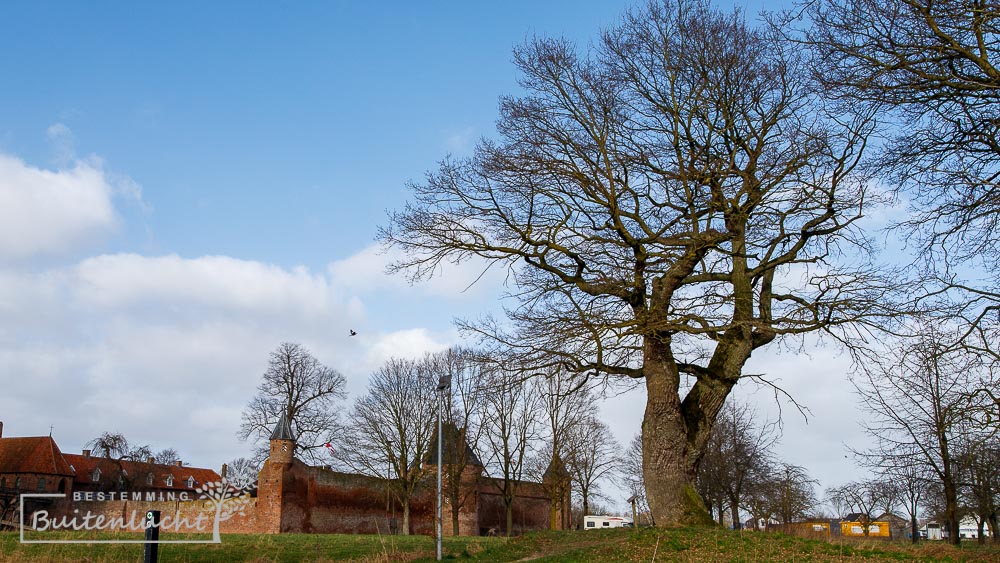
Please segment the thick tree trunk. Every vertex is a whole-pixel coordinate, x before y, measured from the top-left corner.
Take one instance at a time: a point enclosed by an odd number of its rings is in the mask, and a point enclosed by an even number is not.
[[[918,543],[919,534],[918,523],[915,514],[911,516],[911,543]]]
[[[654,345],[647,342],[644,352],[644,373],[647,392],[647,402],[642,426],[643,470],[648,501],[654,520],[661,526],[709,525],[714,523],[694,485],[697,468],[711,426],[725,396],[718,400],[718,406],[709,405],[713,420],[707,420],[696,414],[686,421],[678,393],[679,374],[667,344]],[[688,398],[698,390],[692,389]]]
[[[991,538],[993,543],[1000,543],[1000,535],[997,533],[1000,532],[1000,526],[998,526],[998,517],[997,512],[993,512],[988,518],[987,523]]]
[[[977,523],[977,543],[981,545],[985,544],[985,538],[983,534],[984,530],[985,519],[981,519],[977,518],[978,522]]]
[[[453,502],[451,508],[452,521],[453,535],[456,536],[460,535],[459,528],[459,514],[460,508],[456,502]]]
[[[402,518],[401,535],[410,535],[410,508],[408,499],[402,502]]]
[[[688,447],[685,429],[678,404],[671,405],[669,398],[663,399],[648,397],[643,424],[643,471],[649,504],[655,520],[662,525],[681,525],[704,524],[711,519],[694,486],[696,466]]]
[[[646,337],[643,348],[643,372],[647,394],[647,402],[642,426],[643,470],[648,502],[654,519],[660,526],[702,526],[715,524],[695,486],[695,476],[714,422],[752,349],[750,327],[733,327],[721,337],[709,363],[682,401],[679,395],[680,373],[670,347],[669,336]]]

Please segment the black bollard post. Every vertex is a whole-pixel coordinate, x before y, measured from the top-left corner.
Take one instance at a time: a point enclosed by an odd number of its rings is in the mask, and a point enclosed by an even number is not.
[[[159,537],[160,511],[156,510],[151,510],[146,512],[145,525],[145,535],[144,539],[150,543],[144,543],[144,552],[143,563],[156,563],[158,556],[158,543],[156,543]]]

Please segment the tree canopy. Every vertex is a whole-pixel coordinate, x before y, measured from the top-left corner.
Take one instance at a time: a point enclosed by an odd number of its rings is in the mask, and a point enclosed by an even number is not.
[[[887,295],[893,284],[876,273],[869,258],[870,245],[857,222],[878,199],[857,168],[872,124],[870,113],[834,113],[808,70],[805,55],[772,29],[748,27],[740,13],[723,13],[702,0],[669,0],[627,13],[592,49],[582,52],[565,40],[537,38],[514,51],[525,95],[501,98],[497,140],[482,140],[470,158],[445,161],[422,182],[411,184],[412,200],[379,231],[382,242],[406,251],[393,268],[419,280],[433,275],[442,262],[479,258],[510,270],[514,286],[507,321],[464,325],[521,355],[532,368],[555,364],[581,375],[621,376],[644,380],[648,396],[642,436],[648,500],[658,523],[703,522],[707,516],[691,486],[713,421],[752,352],[783,336],[871,323],[892,311]]]

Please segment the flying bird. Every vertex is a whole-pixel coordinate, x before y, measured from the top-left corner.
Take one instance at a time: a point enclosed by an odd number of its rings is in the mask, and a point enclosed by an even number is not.
[[[357,334],[357,332],[355,330],[351,329],[350,332],[350,336],[356,336]]]

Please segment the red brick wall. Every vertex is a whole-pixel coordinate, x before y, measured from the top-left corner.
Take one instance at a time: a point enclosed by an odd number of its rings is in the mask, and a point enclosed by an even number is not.
[[[17,488],[20,492],[27,493],[55,493],[60,492],[58,489],[60,483],[64,483],[64,492],[68,494],[72,493],[72,478],[50,474],[28,473],[10,473],[6,474],[0,474],[0,476],[5,482],[6,488],[11,489]],[[38,489],[39,479],[45,479],[43,490]],[[15,483],[20,479],[20,485],[15,488]]]
[[[321,468],[307,466],[296,460],[284,473],[283,483],[282,522],[282,531],[298,531],[312,533],[398,533],[402,522],[402,509],[397,500],[387,493],[384,481],[375,478],[331,471]],[[432,515],[420,493],[411,503],[411,530],[418,533],[423,526],[422,519]],[[434,529],[431,523],[427,531]]]
[[[384,480],[358,475],[341,473],[306,465],[296,459],[288,463],[267,462],[258,477],[258,496],[238,514],[220,524],[222,533],[280,533],[284,532],[392,534],[401,532],[402,512],[399,502],[387,491]],[[502,497],[489,479],[470,474],[469,481],[474,493],[460,513],[460,534],[476,535],[494,528],[500,533],[504,533],[505,517]],[[54,517],[59,510],[70,516],[74,507],[109,516],[126,515],[134,509],[140,518],[148,509],[157,509],[165,514],[192,517],[207,511],[214,517],[214,509],[207,501],[159,502],[116,501],[73,503],[66,501],[50,512]],[[550,501],[544,487],[539,483],[520,482],[514,506],[514,533],[549,528]],[[436,476],[432,472],[414,493],[410,508],[410,533],[433,535],[436,509]],[[443,531],[447,536],[452,532],[450,507],[445,505],[443,513]]]
[[[543,486],[539,483],[519,482],[516,491],[516,495],[512,507],[513,522],[512,535],[518,535],[529,531],[549,529],[551,501]],[[486,479],[480,487],[478,511],[480,534],[486,534],[493,530],[502,536],[506,530],[506,511],[504,501],[499,489],[494,483],[500,480]]]

